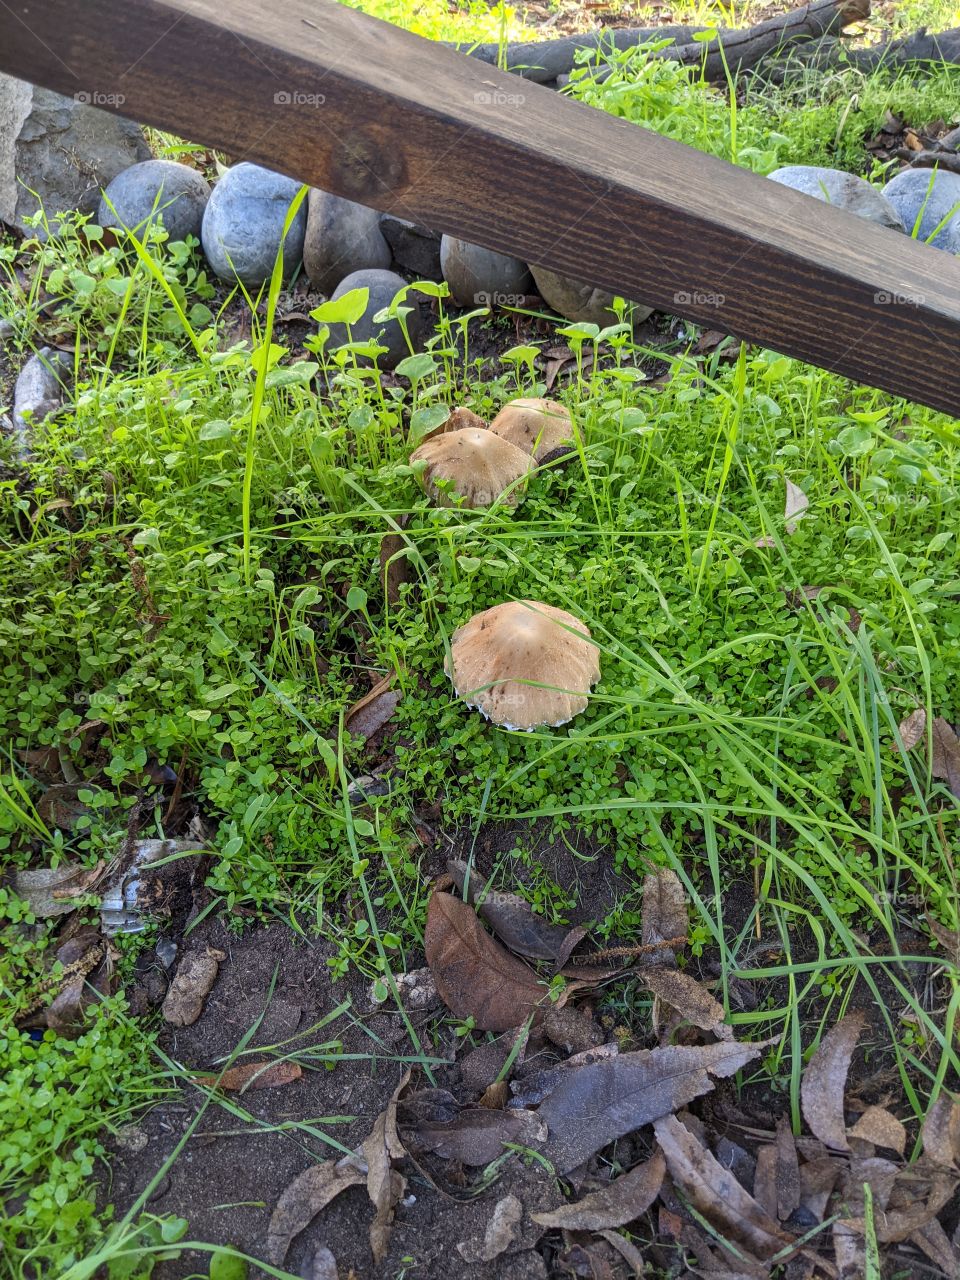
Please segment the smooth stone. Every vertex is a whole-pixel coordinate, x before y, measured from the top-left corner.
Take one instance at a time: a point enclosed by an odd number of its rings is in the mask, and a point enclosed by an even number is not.
[[[289,208],[302,185],[295,180],[247,161],[228,169],[217,183],[206,205],[202,225],[203,250],[215,274],[226,282],[238,279],[249,288],[257,288],[270,278],[281,242],[283,227]],[[306,207],[301,205],[287,235],[283,248],[284,277],[291,275],[302,257],[306,225]]]
[[[380,229],[391,249],[394,263],[418,278],[441,282],[443,278],[440,256],[440,235],[392,214],[381,214]]]
[[[22,454],[29,453],[32,430],[60,408],[73,363],[66,353],[44,347],[25,363],[15,383],[12,422],[12,427],[17,439],[18,450]]]
[[[171,241],[183,241],[188,235],[199,238],[205,209],[210,193],[210,187],[201,174],[188,166],[177,162],[155,159],[133,165],[122,172],[107,185],[99,206],[97,219],[102,228],[124,226],[134,232],[150,220],[153,224],[161,219]]]
[[[923,210],[916,238],[924,243],[947,215],[954,214],[930,242],[932,246],[954,253],[960,252],[960,175],[926,169],[905,169],[885,185],[883,193],[900,215],[906,234],[912,236],[915,223]]]
[[[878,224],[899,231],[903,231],[903,223],[896,209],[881,193],[863,178],[843,171],[819,166],[792,165],[779,168],[768,175],[771,180]]]
[[[606,327],[617,322],[616,314],[612,309],[614,294],[569,277],[558,274],[544,267],[531,264],[530,268],[538,293],[547,305],[569,321],[576,323],[591,323]],[[634,303],[633,323],[640,323],[649,317],[654,309],[641,303]]]
[[[312,284],[323,293],[329,295],[346,275],[362,269],[384,269],[390,266],[393,254],[380,229],[380,215],[378,211],[319,189],[311,189],[308,199],[308,211],[303,252],[304,268]]]
[[[449,286],[454,304],[463,307],[498,305],[503,306],[518,305],[520,299],[533,291],[533,280],[527,265],[518,259],[448,235],[443,235],[440,244],[440,260],[443,277]]]
[[[362,317],[352,326],[348,337],[346,325],[332,324],[326,349],[332,349],[350,340],[364,342],[376,339],[389,349],[377,359],[379,367],[391,370],[410,353],[398,321],[374,322],[373,316],[391,304],[398,291],[405,287],[407,282],[394,272],[381,269],[355,271],[342,280],[332,294],[332,299],[337,299],[354,289],[365,288],[369,290],[368,304]],[[405,319],[411,341],[415,349],[419,347],[422,330],[417,295],[410,293],[405,304],[413,307]]]
[[[24,235],[47,239],[43,226],[28,227],[25,220],[42,207],[53,230],[57,214],[75,210],[95,214],[102,189],[131,164],[151,158],[139,125],[91,105],[100,95],[78,91],[74,97],[67,97],[0,73],[0,219]],[[120,106],[123,99],[114,94]]]

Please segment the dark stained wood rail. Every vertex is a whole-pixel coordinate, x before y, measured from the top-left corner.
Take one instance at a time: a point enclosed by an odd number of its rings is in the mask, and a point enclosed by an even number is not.
[[[0,6],[0,68],[66,94],[88,94],[87,100],[357,200],[579,278],[960,416],[960,263],[949,256],[505,73],[327,0],[5,0]]]

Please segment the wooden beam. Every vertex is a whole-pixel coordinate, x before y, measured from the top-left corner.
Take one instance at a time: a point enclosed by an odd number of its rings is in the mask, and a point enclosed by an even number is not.
[[[960,264],[949,256],[712,158],[327,0],[4,0],[0,7],[0,69],[67,94],[86,94],[89,101],[359,201],[579,278],[960,416]]]

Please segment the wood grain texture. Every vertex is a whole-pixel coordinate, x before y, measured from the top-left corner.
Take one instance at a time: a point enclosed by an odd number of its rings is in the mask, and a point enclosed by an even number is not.
[[[328,0],[286,0],[282,7],[253,0],[11,0],[0,7],[0,68],[67,94],[85,93],[95,103],[365,203],[590,282],[960,416],[960,265],[951,257],[625,122],[610,117]]]

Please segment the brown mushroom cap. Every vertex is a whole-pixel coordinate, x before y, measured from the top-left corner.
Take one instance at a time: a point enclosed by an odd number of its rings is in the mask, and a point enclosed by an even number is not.
[[[457,505],[451,495],[437,488],[437,481],[449,481],[466,506],[473,508],[489,506],[502,496],[506,490],[531,469],[531,458],[515,445],[483,428],[471,427],[441,434],[421,444],[411,455],[410,462],[423,461],[427,464],[421,475],[421,482],[432,500],[439,505],[450,506]],[[518,501],[519,491],[515,489],[504,499],[511,507]]]
[[[491,422],[489,430],[532,455],[536,462],[540,462],[564,443],[570,443],[574,437],[573,423],[568,409],[558,402],[549,399],[535,398],[520,398],[506,404]]]
[[[564,610],[537,601],[516,601],[499,604],[476,615],[454,633],[445,670],[452,678],[456,694],[497,725],[524,730],[564,724],[586,708],[591,687],[601,678],[598,651],[585,624]]]

